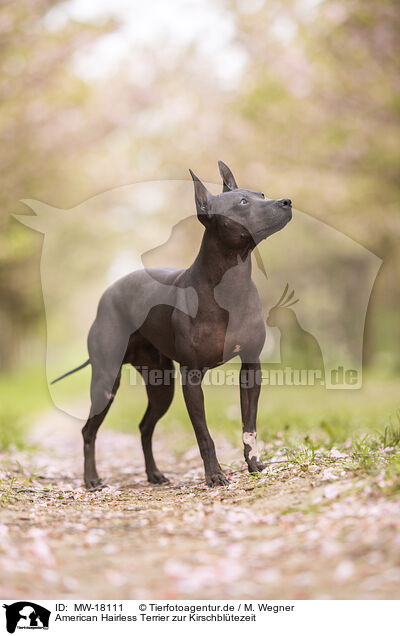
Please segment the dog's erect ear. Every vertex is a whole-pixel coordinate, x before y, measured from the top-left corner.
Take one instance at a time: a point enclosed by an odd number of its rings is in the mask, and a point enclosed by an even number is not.
[[[234,177],[230,169],[225,163],[220,160],[218,163],[220,173],[223,180],[223,192],[234,190],[238,188]]]
[[[212,196],[204,185],[194,173],[189,169],[192,178],[194,183],[195,194],[195,198],[197,213],[199,220],[204,224],[210,219],[211,215],[211,202]]]

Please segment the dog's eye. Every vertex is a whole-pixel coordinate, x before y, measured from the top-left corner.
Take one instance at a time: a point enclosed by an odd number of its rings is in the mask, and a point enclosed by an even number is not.
[[[248,202],[249,201],[245,198],[242,198],[240,201],[240,205],[246,205]]]

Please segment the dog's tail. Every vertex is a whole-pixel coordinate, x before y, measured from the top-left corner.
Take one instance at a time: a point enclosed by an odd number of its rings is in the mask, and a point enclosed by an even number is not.
[[[82,369],[88,365],[90,364],[90,359],[89,359],[79,366],[69,371],[57,378],[53,380],[50,384],[53,384],[74,373]]]

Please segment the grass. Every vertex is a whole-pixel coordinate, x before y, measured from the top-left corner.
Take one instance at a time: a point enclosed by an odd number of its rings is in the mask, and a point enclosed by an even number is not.
[[[398,391],[398,379],[367,376],[361,390],[326,390],[320,387],[262,387],[258,415],[258,437],[267,444],[279,440],[282,446],[290,450],[291,461],[307,464],[313,461],[315,451],[322,447],[329,449],[351,443],[354,455],[365,468],[372,463],[371,452],[378,447],[398,448],[400,444],[400,417]],[[23,446],[28,428],[39,413],[54,408],[49,394],[43,369],[28,369],[14,374],[0,377],[0,390],[2,397],[0,408],[0,447]],[[239,386],[204,386],[206,410],[210,431],[234,446],[241,446]],[[121,387],[104,425],[125,432],[137,432],[139,423],[147,404],[145,386],[131,386],[135,373],[129,368],[123,371]],[[172,406],[156,428],[156,437],[172,444],[177,458],[193,445],[195,439],[182,396],[181,388],[177,386]],[[61,395],[72,402],[87,393],[90,374],[87,369],[74,375],[57,385]]]
[[[399,446],[400,442],[400,410],[397,410],[395,416],[391,417],[388,425],[384,429],[382,433],[378,433],[380,438],[381,444],[386,448],[391,447],[395,447]]]
[[[387,379],[371,377],[366,379],[364,387],[359,390],[326,390],[320,387],[263,387],[260,396],[257,427],[259,439],[268,443],[280,438],[284,446],[292,448],[302,445],[314,450],[322,446],[329,448],[343,444],[349,440],[372,434],[378,430],[384,445],[393,445],[393,440],[400,439],[400,422],[396,430],[396,415],[399,405],[397,378]],[[219,433],[230,443],[236,445],[241,443],[239,388],[235,386],[206,386],[204,390],[207,419],[211,433]],[[106,421],[106,426],[126,432],[136,431],[147,404],[144,386],[129,386],[126,377],[122,381],[120,390]],[[183,400],[180,387],[176,387],[174,403],[156,428],[156,435],[161,437],[163,433],[175,433],[176,453],[184,452],[193,442],[194,436]]]
[[[0,480],[0,504],[3,504],[8,502],[9,501],[12,494],[13,484],[14,486],[15,477],[13,476],[9,481],[9,482],[4,484],[5,480],[4,479]]]
[[[48,411],[54,408],[47,384],[44,365],[21,369],[5,374],[0,374],[0,449],[6,449],[13,447],[22,448],[26,446],[26,434],[35,418],[42,412]],[[78,374],[71,376],[68,383],[64,384],[60,383],[59,396],[78,399],[84,391],[82,383],[83,376],[89,382],[90,372],[86,370],[79,378]]]
[[[25,437],[34,416],[47,409],[51,408],[52,404],[49,396],[43,371],[36,368],[29,368],[12,373],[0,375],[0,392],[1,396],[0,407],[0,448],[6,449],[12,446],[21,447],[25,446]]]

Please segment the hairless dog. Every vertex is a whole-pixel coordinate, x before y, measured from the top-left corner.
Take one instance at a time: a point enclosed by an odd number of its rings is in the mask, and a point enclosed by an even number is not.
[[[148,269],[134,272],[120,279],[107,289],[100,300],[96,317],[88,336],[89,360],[63,377],[88,364],[92,367],[90,415],[82,431],[84,442],[84,482],[89,490],[102,488],[95,464],[95,441],[97,432],[111,405],[119,385],[122,364],[130,363],[143,374],[143,369],[161,372],[162,382],[146,382],[148,406],[140,425],[146,471],[149,482],[158,484],[168,481],[156,465],[152,451],[152,437],[155,426],[170,406],[174,391],[174,360],[180,365],[184,398],[204,463],[206,482],[210,487],[229,483],[218,462],[214,444],[207,427],[201,383],[205,373],[238,355],[241,359],[240,394],[243,434],[244,454],[250,473],[264,469],[257,454],[256,435],[256,419],[260,385],[260,355],[265,339],[265,321],[259,296],[251,277],[251,252],[260,242],[284,227],[292,217],[291,199],[266,199],[262,193],[238,188],[233,174],[223,162],[218,163],[223,182],[223,193],[213,196],[198,178],[190,171],[194,184],[197,218],[205,228],[199,253],[189,269]]]

